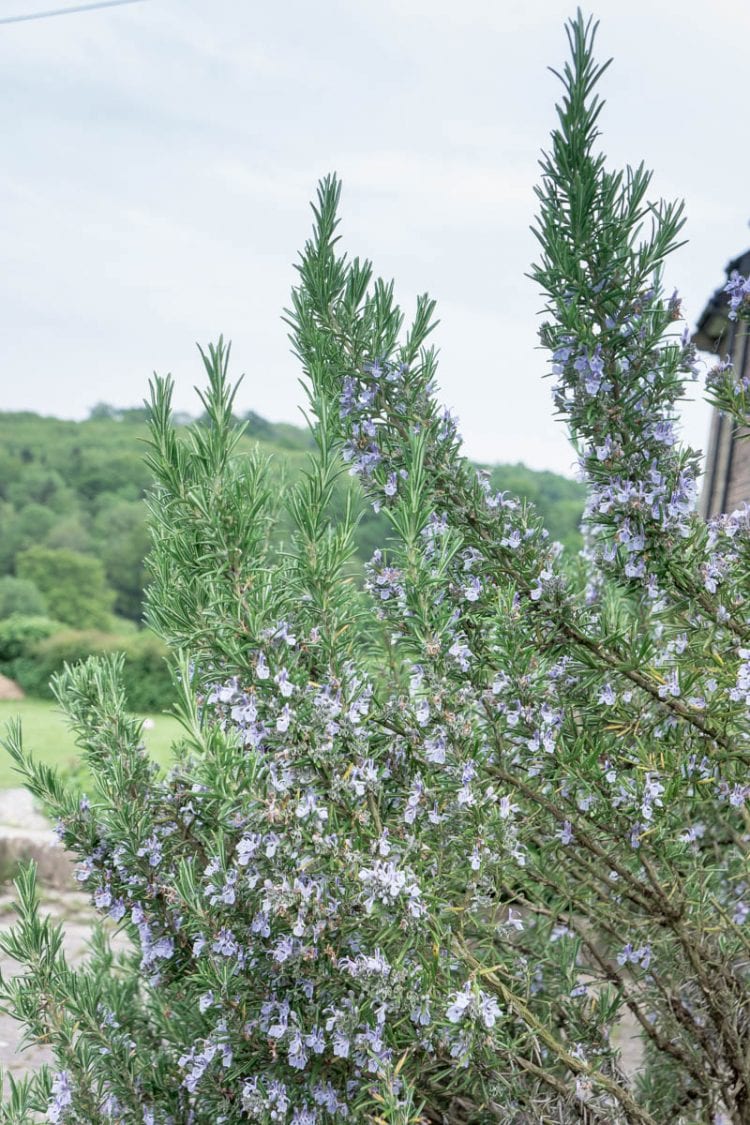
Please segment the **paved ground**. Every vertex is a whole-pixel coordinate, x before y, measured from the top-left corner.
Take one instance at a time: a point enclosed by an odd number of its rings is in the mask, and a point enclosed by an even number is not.
[[[43,888],[42,909],[64,924],[64,948],[71,962],[79,960],[85,953],[93,915],[85,896],[75,891],[58,891]],[[17,1076],[28,1070],[33,1070],[42,1062],[52,1060],[47,1048],[33,1047],[19,1053],[18,1046],[21,1031],[20,1026],[9,1016],[0,1013],[0,1066]],[[0,933],[7,931],[15,919],[12,893],[5,893],[0,896]],[[4,976],[12,975],[20,969],[16,963],[0,952],[0,970]]]
[[[24,789],[0,790],[0,884],[11,882],[19,861],[33,857],[37,864],[40,883],[61,889],[70,887],[71,878],[71,866],[47,820],[38,810],[31,795]]]
[[[38,862],[39,884],[43,911],[64,923],[64,948],[71,961],[79,960],[85,952],[94,912],[89,905],[87,896],[76,889],[70,861],[61,848],[47,820],[38,812],[30,795],[24,789],[0,791],[0,873],[4,881],[0,886],[0,933],[6,932],[16,918],[13,906],[14,888],[9,880],[19,860],[32,857]],[[21,1053],[17,1049],[20,1036],[19,1025],[7,1015],[0,1014],[0,1065],[16,1075],[33,1068],[50,1057],[46,1049],[31,1048]],[[18,971],[18,964],[0,952],[0,971],[6,976]]]

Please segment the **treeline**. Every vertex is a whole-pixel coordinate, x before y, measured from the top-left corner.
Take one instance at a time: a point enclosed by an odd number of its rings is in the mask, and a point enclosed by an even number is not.
[[[136,622],[140,620],[145,575],[143,561],[148,549],[144,495],[152,482],[144,461],[146,426],[144,409],[120,410],[100,404],[84,422],[65,421],[29,413],[0,414],[0,576],[0,618],[11,612],[48,613],[73,627],[106,628],[112,615]],[[258,442],[279,455],[293,472],[310,441],[305,431],[293,426],[275,426],[252,414],[247,420],[246,447]]]
[[[0,672],[13,673],[35,693],[62,661],[114,643],[112,635],[119,635],[119,647],[133,649],[132,661],[144,663],[144,679],[153,678],[155,638],[130,636],[140,628],[148,541],[144,497],[151,484],[144,458],[147,432],[145,411],[99,404],[83,422],[61,420],[30,413],[0,413]],[[536,506],[552,536],[573,552],[580,546],[579,524],[584,500],[582,485],[550,472],[534,472],[521,465],[499,465],[491,468],[492,487],[526,498]],[[239,450],[259,449],[272,457],[279,482],[295,480],[313,443],[307,430],[288,424],[274,424],[251,412],[242,418],[246,428]],[[361,564],[388,540],[388,528],[384,517],[367,509],[358,528],[357,557]],[[336,502],[344,506],[346,489],[358,487],[346,476]],[[142,710],[153,693],[145,692],[137,698]],[[187,425],[192,419],[185,415],[179,421]]]

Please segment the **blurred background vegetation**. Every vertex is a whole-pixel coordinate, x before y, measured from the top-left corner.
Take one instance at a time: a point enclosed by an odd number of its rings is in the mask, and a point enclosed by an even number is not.
[[[144,497],[152,482],[143,460],[147,433],[145,409],[123,409],[99,403],[84,422],[67,421],[26,413],[0,413],[0,673],[16,681],[29,696],[49,697],[48,678],[64,664],[113,647],[126,653],[126,687],[131,707],[138,712],[156,712],[171,703],[172,691],[161,642],[142,625],[141,619],[148,537]],[[534,503],[553,537],[574,554],[580,546],[579,526],[585,493],[580,484],[551,472],[536,472],[518,464],[491,466],[491,485]],[[255,447],[272,458],[272,469],[281,482],[295,480],[312,445],[304,428],[268,422],[251,411],[240,419],[246,426],[239,450],[249,452]],[[366,509],[357,532],[357,567],[388,541],[385,517]],[[347,490],[359,487],[345,475],[336,502],[343,507]],[[176,418],[181,426],[193,421],[185,415]]]

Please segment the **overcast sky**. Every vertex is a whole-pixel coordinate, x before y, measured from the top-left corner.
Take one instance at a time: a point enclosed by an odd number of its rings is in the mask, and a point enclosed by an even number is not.
[[[573,0],[315,0],[145,0],[132,5],[0,26],[2,160],[0,164],[0,408],[80,418],[99,400],[127,407],[141,402],[151,370],[174,373],[180,409],[197,410],[192,385],[202,377],[193,342],[232,338],[235,374],[247,373],[238,404],[274,420],[299,421],[297,372],[280,318],[294,275],[292,264],[310,226],[307,204],[321,175],[335,169],[343,178],[343,235],[350,251],[373,258],[378,272],[393,278],[406,309],[426,289],[439,301],[442,394],[459,416],[468,454],[487,461],[515,461],[571,473],[572,453],[552,413],[544,357],[536,348],[538,296],[525,274],[536,251],[531,233],[538,154],[553,124],[557,82],[545,68],[565,58],[564,24]],[[614,163],[646,161],[655,171],[654,194],[686,197],[689,243],[672,260],[667,279],[679,286],[692,321],[722,278],[726,262],[750,244],[750,146],[746,144],[743,103],[750,7],[744,0],[599,0],[599,53],[616,59],[605,80],[604,148]],[[66,0],[0,0],[0,18],[65,5]],[[687,410],[686,433],[695,445],[706,441],[708,409],[695,404]]]

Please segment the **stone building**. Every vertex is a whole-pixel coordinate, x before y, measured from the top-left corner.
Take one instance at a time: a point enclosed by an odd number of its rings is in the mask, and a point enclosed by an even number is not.
[[[734,420],[714,409],[712,419],[699,511],[705,518],[735,510],[744,502],[750,502],[750,432],[740,429]],[[710,299],[698,322],[693,341],[700,350],[714,353],[719,357],[731,356],[735,371],[741,376],[750,370],[750,328],[747,321],[733,321],[729,319],[728,295],[719,288]],[[735,270],[746,277],[750,274],[750,249],[727,265],[727,277]]]

